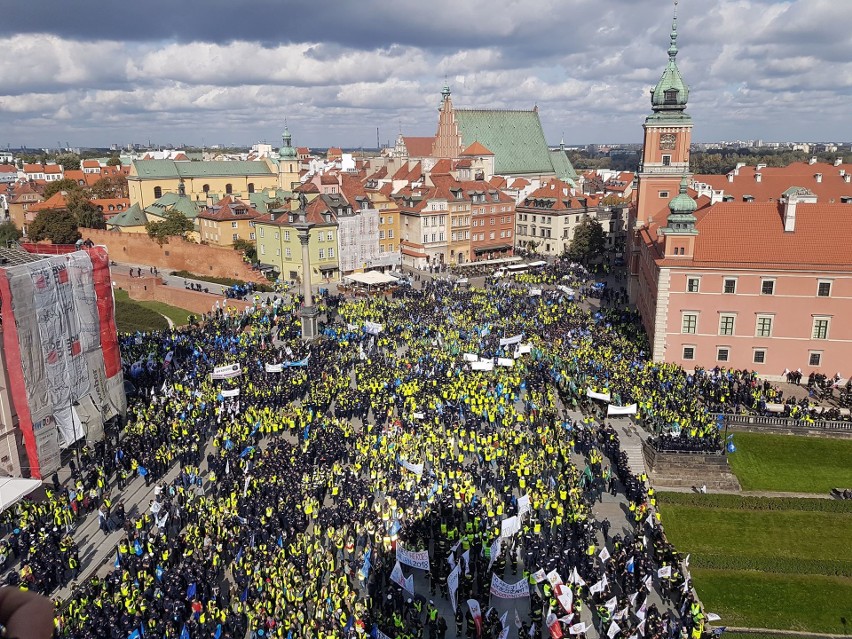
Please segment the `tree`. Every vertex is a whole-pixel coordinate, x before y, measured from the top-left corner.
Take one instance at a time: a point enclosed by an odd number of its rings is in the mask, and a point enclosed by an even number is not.
[[[156,239],[160,245],[167,243],[170,237],[178,236],[186,239],[186,235],[194,229],[194,225],[193,220],[186,218],[181,212],[171,209],[166,212],[165,220],[158,222],[148,222],[146,225],[146,230],[148,234],[152,239]]]
[[[58,192],[63,191],[69,192],[82,190],[75,180],[68,178],[64,178],[62,179],[48,183],[43,192],[43,196],[46,200]]]
[[[72,153],[63,153],[57,155],[55,159],[56,163],[62,166],[64,170],[79,170],[81,165],[81,160],[79,155]]]
[[[17,241],[22,236],[22,232],[16,227],[14,223],[10,221],[0,223],[0,246],[7,247],[10,241]]]
[[[76,218],[67,209],[46,209],[39,212],[34,220],[28,227],[28,236],[33,241],[48,240],[55,244],[74,244],[81,236],[79,232]]]
[[[233,248],[238,251],[242,252],[247,261],[254,264],[257,260],[257,250],[255,245],[253,242],[240,238],[233,243]]]
[[[121,161],[119,156],[112,156],[106,162],[107,166],[121,166]]]
[[[68,210],[76,219],[78,226],[82,227],[100,229],[105,228],[105,221],[102,213],[89,199],[85,192],[79,189],[68,192],[66,196],[66,206]]]
[[[107,176],[99,179],[92,185],[90,189],[93,195],[98,198],[124,198],[128,197],[128,189],[126,176],[121,175],[116,176]]]
[[[567,252],[567,257],[575,261],[583,263],[588,263],[603,254],[606,243],[606,235],[600,222],[586,215],[582,219],[579,224],[575,229],[574,234]]]

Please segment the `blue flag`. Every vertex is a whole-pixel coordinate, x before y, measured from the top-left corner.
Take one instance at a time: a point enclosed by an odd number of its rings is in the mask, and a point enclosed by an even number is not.
[[[221,624],[217,624],[217,626],[216,630],[214,634],[214,639],[220,639],[222,632],[222,628]]]
[[[276,542],[279,548],[283,548],[283,536],[281,535],[280,534]]]
[[[186,595],[187,599],[190,599],[194,597],[196,593],[196,585],[194,581],[193,583],[189,584]]]
[[[162,581],[162,576],[164,573],[162,566],[158,565],[156,568],[156,577],[158,581]]]
[[[634,558],[632,557],[631,557],[626,566],[627,572],[632,574],[633,572],[634,574],[635,566]]]
[[[128,635],[128,639],[140,639],[141,636],[139,628],[133,631],[133,632]]]
[[[143,553],[143,548],[139,540],[135,540],[134,543],[134,552],[137,556],[141,556]]]
[[[243,458],[250,454],[254,451],[254,447],[253,446],[249,446],[243,450],[240,456],[242,458]]]
[[[118,552],[114,563],[114,566],[116,569],[120,567],[120,556]]]
[[[148,474],[148,470],[143,467],[144,466],[139,466],[138,469],[138,473],[139,475],[144,477],[145,476]]]
[[[186,624],[184,624],[181,631],[179,639],[191,639],[191,637],[186,627]]]
[[[246,587],[240,596],[240,601],[244,603],[247,599],[248,595],[248,586],[246,586]]]
[[[234,563],[239,563],[243,555],[243,547],[241,546],[234,560]]]

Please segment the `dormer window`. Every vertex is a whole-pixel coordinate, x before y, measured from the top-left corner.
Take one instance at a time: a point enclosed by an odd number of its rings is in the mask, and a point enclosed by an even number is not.
[[[668,105],[672,105],[677,104],[678,89],[669,89],[664,92],[664,103]]]

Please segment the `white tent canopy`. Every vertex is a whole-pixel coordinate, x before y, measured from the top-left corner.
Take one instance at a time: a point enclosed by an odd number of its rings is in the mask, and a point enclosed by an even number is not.
[[[13,506],[24,497],[42,485],[42,481],[31,479],[4,477],[0,479],[0,513]]]
[[[377,271],[369,271],[367,272],[354,274],[343,277],[348,282],[371,286],[389,284],[397,282],[398,278],[391,275],[381,273]]]

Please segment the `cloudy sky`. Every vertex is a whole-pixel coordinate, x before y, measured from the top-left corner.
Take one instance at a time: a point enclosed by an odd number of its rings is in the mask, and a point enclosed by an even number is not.
[[[548,140],[556,144],[563,133],[567,143],[641,141],[641,122],[650,109],[648,93],[665,67],[672,10],[672,0],[147,0],[140,2],[27,0],[4,12],[0,27],[0,144],[42,146],[147,142],[200,144],[278,142],[285,117],[298,145],[375,146],[377,126],[383,143],[401,131],[410,135],[434,135],[441,88],[447,77],[457,107],[530,108],[537,103]],[[852,88],[852,0],[680,0],[678,65],[691,89],[689,110],[696,122],[694,139],[852,140],[848,110]]]

